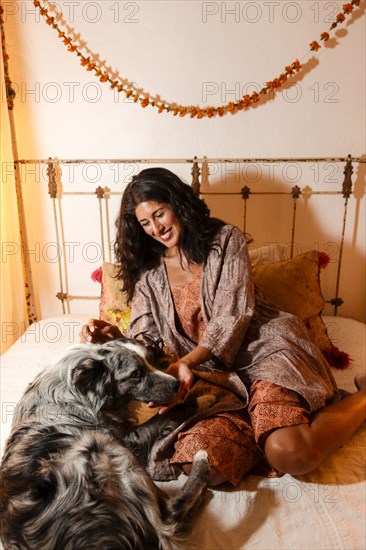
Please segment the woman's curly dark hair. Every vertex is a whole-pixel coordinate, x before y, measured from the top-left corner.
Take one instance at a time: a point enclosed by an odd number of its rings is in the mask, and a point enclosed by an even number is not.
[[[169,170],[162,168],[150,168],[142,171],[132,179],[126,188],[122,198],[120,212],[116,222],[116,239],[114,247],[116,258],[119,268],[118,277],[123,283],[123,289],[127,294],[128,300],[132,299],[136,284],[143,272],[158,266],[166,249],[164,245],[146,234],[135,216],[135,209],[141,203],[147,201],[154,201],[168,204],[172,207],[173,211],[182,223],[182,232],[179,244],[179,248],[189,261],[201,264],[205,262],[212,245],[213,239],[217,232],[225,223],[220,220],[210,217],[210,211],[205,202],[196,195],[191,187]]]

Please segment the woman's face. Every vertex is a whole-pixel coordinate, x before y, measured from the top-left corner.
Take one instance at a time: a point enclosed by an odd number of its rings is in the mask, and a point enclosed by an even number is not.
[[[170,204],[153,201],[146,201],[141,203],[136,207],[135,212],[136,217],[143,229],[147,234],[161,243],[168,248],[171,248],[177,246],[179,242],[182,230],[182,224],[175,214]]]

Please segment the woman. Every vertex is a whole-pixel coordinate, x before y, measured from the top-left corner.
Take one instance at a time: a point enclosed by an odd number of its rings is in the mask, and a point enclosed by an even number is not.
[[[264,458],[276,472],[298,475],[308,473],[319,465],[324,458],[349,438],[365,418],[366,390],[365,376],[358,375],[354,381],[359,391],[340,400],[340,395],[329,367],[319,350],[308,339],[306,328],[296,316],[280,311],[262,300],[254,289],[244,236],[237,228],[211,217],[206,204],[172,172],[161,168],[151,168],[135,176],[124,192],[117,224],[116,254],[125,291],[132,302],[132,313],[129,335],[147,344],[162,339],[179,359],[167,370],[181,382],[180,392],[174,402],[158,411],[164,413],[188,393],[212,392],[219,397],[206,418],[199,420],[180,433],[170,462],[181,467],[188,474],[194,453],[202,447],[208,451],[211,467],[211,486],[228,481],[235,485]],[[118,329],[101,321],[92,320],[82,329],[83,340],[94,342],[118,336]]]

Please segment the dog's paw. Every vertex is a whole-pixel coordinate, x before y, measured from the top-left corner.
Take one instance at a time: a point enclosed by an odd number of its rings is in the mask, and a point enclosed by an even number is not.
[[[208,453],[203,449],[202,449],[195,453],[193,460],[194,462],[203,461],[208,462]]]
[[[196,475],[203,485],[207,483],[210,473],[210,467],[208,455],[205,450],[201,449],[194,455],[192,465],[192,470],[190,476]]]

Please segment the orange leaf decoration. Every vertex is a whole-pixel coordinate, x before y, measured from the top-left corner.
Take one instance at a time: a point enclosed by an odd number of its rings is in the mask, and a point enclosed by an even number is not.
[[[127,79],[112,80],[112,77],[108,71],[103,71],[90,61],[90,57],[85,57],[78,48],[82,47],[74,45],[71,38],[65,35],[65,32],[60,29],[55,21],[55,17],[48,16],[48,10],[42,6],[40,0],[33,0],[34,6],[39,9],[40,13],[44,18],[45,22],[58,32],[58,37],[62,39],[69,52],[75,52],[81,58],[80,65],[86,67],[86,71],[95,71],[95,76],[99,78],[101,82],[110,82],[112,89],[116,89],[119,92],[123,91],[127,98],[132,97],[135,103],[140,101],[143,108],[149,105],[157,108],[159,113],[165,111],[176,116],[184,117],[188,113],[190,117],[200,119],[204,117],[212,118],[217,114],[221,117],[230,112],[232,114],[250,107],[261,100],[261,96],[266,95],[269,90],[273,91],[281,88],[288,78],[301,70],[302,66],[297,58],[291,65],[286,65],[284,71],[277,77],[268,81],[264,87],[259,92],[254,92],[250,95],[247,94],[238,101],[231,101],[227,104],[216,107],[209,107],[205,108],[190,106],[178,105],[175,103],[159,103],[154,101],[148,93],[144,93],[144,97],[140,100],[140,94],[135,90],[129,88],[122,82],[127,82]],[[353,0],[343,5],[343,13],[338,13],[335,20],[331,25],[330,30],[335,28],[344,21],[346,17],[353,13],[354,9],[360,5],[360,0]],[[310,44],[310,50],[317,52],[322,46],[314,39]],[[325,42],[329,39],[329,32],[322,32],[319,39]],[[0,5],[0,13],[4,12]],[[65,20],[61,22],[65,25]]]
[[[310,47],[311,51],[317,51],[319,50],[321,46],[319,45],[317,41],[314,41],[310,43]]]

